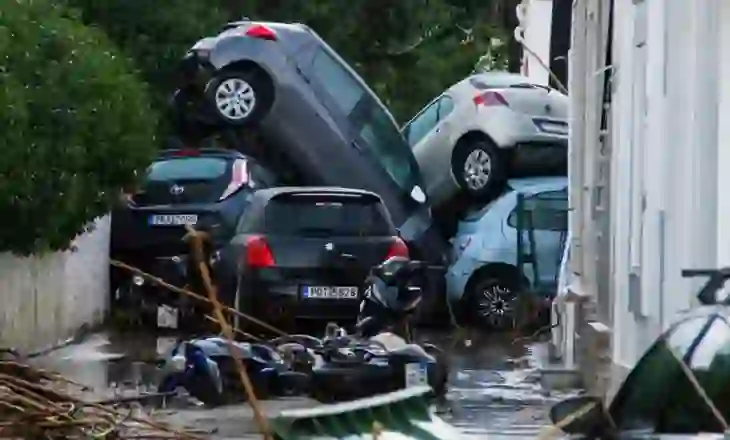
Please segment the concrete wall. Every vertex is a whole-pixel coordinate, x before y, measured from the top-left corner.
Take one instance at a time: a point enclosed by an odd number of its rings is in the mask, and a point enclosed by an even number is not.
[[[55,253],[40,257],[21,258],[5,253],[0,255],[0,347],[13,347],[26,351],[42,349],[58,343],[72,336],[81,326],[101,323],[108,307],[108,280],[109,216],[97,221],[95,230],[76,239],[75,244],[78,250],[74,252]]]

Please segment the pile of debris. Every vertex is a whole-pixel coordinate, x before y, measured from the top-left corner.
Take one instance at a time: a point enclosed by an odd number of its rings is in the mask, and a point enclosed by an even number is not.
[[[91,438],[128,439],[137,438],[174,439],[201,439],[202,437],[190,432],[183,432],[152,420],[151,414],[145,414],[141,407],[119,402],[90,402],[77,397],[87,390],[83,385],[72,382],[55,373],[47,372],[18,361],[5,360],[0,362],[0,438],[35,438],[52,439]]]

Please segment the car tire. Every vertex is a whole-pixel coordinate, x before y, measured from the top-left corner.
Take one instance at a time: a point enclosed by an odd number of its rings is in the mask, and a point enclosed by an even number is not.
[[[512,278],[486,275],[470,283],[467,289],[467,309],[472,324],[486,330],[502,331],[513,330],[519,327],[522,321],[519,299],[520,283]]]
[[[499,148],[491,141],[486,139],[458,143],[452,155],[452,173],[462,191],[472,198],[484,198],[501,190],[506,178],[505,164]]]
[[[273,93],[262,73],[254,69],[244,70],[245,71],[231,70],[224,70],[209,81],[205,88],[205,98],[208,106],[213,116],[222,126],[244,126],[253,124],[260,121],[269,110],[273,101]]]

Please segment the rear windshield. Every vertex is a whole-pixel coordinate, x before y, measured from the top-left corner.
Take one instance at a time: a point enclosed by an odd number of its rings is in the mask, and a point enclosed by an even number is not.
[[[188,180],[214,180],[224,175],[227,171],[229,167],[227,159],[215,157],[184,157],[162,160],[154,163],[147,169],[147,179],[153,181]]]
[[[393,235],[394,231],[385,213],[383,206],[380,202],[369,199],[355,198],[318,198],[310,196],[300,196],[271,201],[265,210],[264,223],[265,232],[276,235],[319,236],[384,236]]]

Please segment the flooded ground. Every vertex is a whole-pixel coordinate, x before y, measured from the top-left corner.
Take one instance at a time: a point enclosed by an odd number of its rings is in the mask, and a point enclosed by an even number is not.
[[[551,405],[565,397],[566,393],[549,392],[540,386],[538,367],[546,361],[546,343],[537,341],[525,341],[513,342],[510,337],[469,333],[458,338],[442,333],[424,332],[421,338],[438,345],[448,352],[452,363],[448,403],[440,408],[441,416],[454,425],[469,438],[509,439],[522,438],[535,438],[541,428],[549,423],[547,413]],[[121,335],[112,333],[95,335],[83,343],[56,351],[43,360],[45,364],[71,379],[92,386],[98,395],[109,396],[122,393],[154,391],[157,379],[154,360],[159,350],[166,350],[170,340],[147,335]],[[201,430],[215,433],[214,438],[248,438],[256,432],[249,409],[245,405],[212,410],[199,408],[169,409],[162,411],[168,419],[176,424],[191,426]],[[265,402],[265,410],[270,413],[293,407],[312,406],[312,402],[302,398]]]

